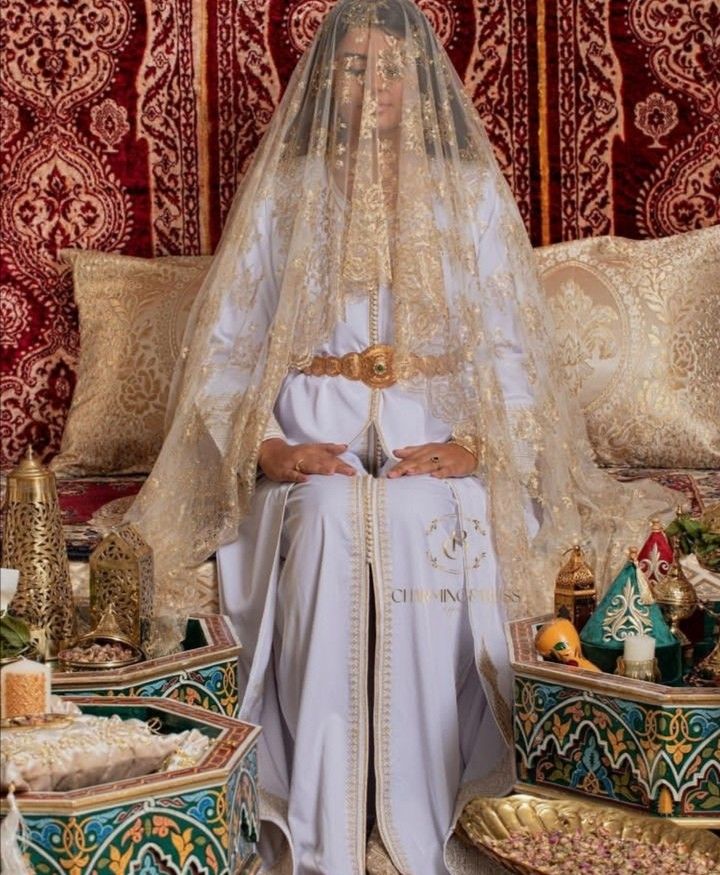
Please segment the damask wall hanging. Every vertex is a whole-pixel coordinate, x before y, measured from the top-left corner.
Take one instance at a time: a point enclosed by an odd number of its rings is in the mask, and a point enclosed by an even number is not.
[[[65,0],[0,0],[5,29],[0,110],[3,184],[0,205],[2,275],[1,464],[10,467],[31,441],[46,459],[56,452],[75,381],[78,346],[77,321],[68,274],[57,257],[61,248],[93,248],[141,256],[209,253],[216,243],[234,191],[296,63],[333,0],[107,0],[102,4]],[[483,119],[535,244],[610,233],[633,237],[661,236],[720,222],[720,3],[716,0],[583,0],[416,0],[436,28]]]

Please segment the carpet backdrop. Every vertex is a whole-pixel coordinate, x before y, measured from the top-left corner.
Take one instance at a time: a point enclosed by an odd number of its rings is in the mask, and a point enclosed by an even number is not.
[[[69,279],[56,258],[61,247],[97,248],[137,255],[211,253],[236,188],[295,64],[334,0],[0,0],[3,91],[0,106],[3,181],[0,205],[2,276],[2,464],[12,464],[30,441],[47,457],[57,450],[73,388],[78,349],[77,323]],[[437,30],[484,121],[535,244],[609,233],[635,237],[666,235],[720,222],[720,0],[417,0]]]

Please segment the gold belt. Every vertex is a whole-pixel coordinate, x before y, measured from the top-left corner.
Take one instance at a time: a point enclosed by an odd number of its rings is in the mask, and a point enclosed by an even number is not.
[[[412,354],[401,359],[395,355],[393,347],[382,344],[375,344],[360,352],[348,353],[342,356],[314,356],[308,366],[300,369],[305,374],[315,376],[344,377],[351,380],[360,380],[372,389],[382,389],[393,385],[399,378],[408,379],[418,376],[432,377],[450,373],[450,361],[448,356],[417,356]]]

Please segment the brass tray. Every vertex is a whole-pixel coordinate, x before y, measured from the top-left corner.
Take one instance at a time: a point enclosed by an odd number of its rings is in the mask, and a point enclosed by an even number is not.
[[[65,648],[58,653],[58,661],[61,669],[88,671],[99,671],[122,668],[138,663],[145,658],[143,651],[138,645],[122,632],[119,626],[113,602],[106,607],[96,626],[92,630],[81,636],[69,647]],[[131,655],[123,659],[108,660],[101,662],[72,658],[68,658],[67,654],[72,648],[94,644],[119,644],[129,650]]]
[[[539,868],[531,864],[509,859],[500,848],[493,846],[493,840],[502,840],[518,833],[561,832],[574,833],[578,831],[590,833],[599,826],[620,837],[646,841],[653,845],[663,844],[678,847],[686,853],[695,852],[706,854],[720,871],[720,840],[705,830],[689,830],[656,817],[633,814],[611,807],[566,800],[545,800],[526,795],[514,795],[503,798],[477,798],[468,803],[460,815],[456,831],[461,839],[474,846],[508,871],[522,875],[553,875],[560,871],[557,866]]]
[[[100,635],[94,636],[82,636],[73,647],[84,644],[96,643],[100,644],[107,643],[119,643],[131,650],[132,655],[123,660],[110,660],[103,662],[97,662],[66,658],[62,655],[66,653],[72,648],[67,648],[59,652],[57,657],[60,669],[82,671],[100,671],[125,667],[141,662],[144,658],[142,650],[127,639],[118,636]]]

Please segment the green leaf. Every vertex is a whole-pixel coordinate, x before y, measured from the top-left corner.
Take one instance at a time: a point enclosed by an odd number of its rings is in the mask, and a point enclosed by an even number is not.
[[[703,810],[717,811],[720,810],[720,806],[716,797],[710,795],[700,803],[699,807]]]
[[[691,519],[687,519],[684,523],[685,530],[690,537],[695,538],[701,536],[702,532],[702,527],[701,523],[695,520]]]
[[[6,618],[2,618],[0,629],[0,638],[9,644],[15,646],[26,645],[30,640],[29,631],[26,626],[24,628],[4,622]]]

